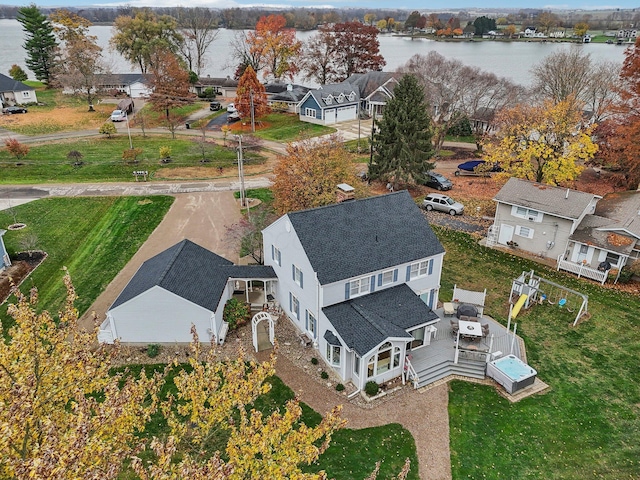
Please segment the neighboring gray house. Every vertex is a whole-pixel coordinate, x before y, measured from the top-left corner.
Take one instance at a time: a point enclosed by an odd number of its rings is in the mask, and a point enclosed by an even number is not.
[[[299,113],[298,106],[310,89],[309,87],[287,83],[271,83],[265,85],[265,89],[267,98],[267,102],[269,106],[273,106],[277,104],[281,106],[286,106],[286,111],[292,113]]]
[[[319,88],[308,91],[299,104],[298,108],[300,121],[324,125],[329,125],[345,121],[356,120],[357,118],[360,99],[359,90],[356,86],[352,85],[347,82],[337,84],[325,85]]]
[[[272,268],[263,266],[238,266],[214,253],[188,240],[184,240],[144,262],[109,309],[105,320],[100,327],[97,339],[102,343],[113,343],[117,338],[121,343],[137,344],[189,342],[193,339],[190,332],[191,324],[195,326],[201,342],[223,342],[228,328],[222,317],[224,305],[234,294],[249,300],[249,289],[253,294],[260,292],[259,298],[254,299],[261,305],[266,302],[267,294],[275,288],[276,278]]]
[[[191,90],[198,95],[202,94],[207,88],[212,88],[217,95],[226,98],[230,98],[235,97],[238,84],[238,80],[233,79],[228,76],[223,78],[204,77],[200,77],[197,83],[192,86]]]
[[[361,111],[366,112],[370,116],[378,116],[382,115],[384,107],[389,100],[393,97],[394,90],[403,74],[395,72],[386,72],[372,71],[372,72],[353,74],[346,81],[352,85],[358,87],[361,99]]]
[[[351,381],[359,388],[363,388],[367,381],[383,382],[402,374],[405,355],[412,349],[429,348],[433,326],[439,320],[432,309],[437,306],[444,250],[421,211],[406,190],[394,193],[286,214],[262,231],[266,265],[272,266],[278,278],[276,298],[303,338],[317,348],[320,356],[345,381]]]
[[[28,104],[33,103],[37,103],[37,96],[34,88],[13,79],[3,74],[0,74],[0,109],[8,106]]]
[[[620,269],[626,265],[637,261],[640,256],[640,191],[627,191],[607,194],[598,202],[594,215],[587,215],[569,238],[564,255],[558,259],[558,268],[576,273],[597,280],[604,282],[607,277],[606,273],[609,268]]]
[[[7,267],[11,265],[11,262],[4,243],[3,237],[6,232],[4,229],[0,229],[0,272],[4,270]]]
[[[490,246],[497,244],[516,247],[542,257],[558,258],[559,255],[564,254],[568,239],[575,231],[586,216],[593,213],[600,196],[565,188],[552,186],[515,178],[510,178],[493,199],[497,203],[494,223],[490,228],[486,244]]]

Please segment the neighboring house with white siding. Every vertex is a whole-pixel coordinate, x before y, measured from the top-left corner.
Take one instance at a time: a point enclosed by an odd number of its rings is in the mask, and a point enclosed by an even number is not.
[[[35,89],[23,83],[3,74],[0,74],[0,109],[8,106],[29,104],[33,103],[37,103],[37,98]]]
[[[429,348],[431,325],[439,320],[433,310],[437,306],[444,250],[421,211],[406,190],[395,193],[345,202],[318,208],[285,214],[263,231],[265,263],[273,268],[278,278],[276,298],[301,335],[306,336],[324,360],[345,381],[351,381],[360,389],[370,380],[380,383],[401,375],[405,356],[412,349]]]
[[[273,268],[262,266],[240,266],[188,240],[184,240],[144,262],[108,310],[107,317],[100,327],[97,339],[102,343],[113,343],[117,338],[121,343],[134,344],[173,343],[188,343],[192,340],[191,325],[195,327],[201,342],[223,342],[228,328],[223,321],[224,304],[234,295],[244,296],[254,284],[260,284],[263,297],[258,300],[262,305],[266,300],[266,296],[274,286],[276,280]]]
[[[494,222],[489,231],[486,243],[491,246],[496,244],[515,247],[542,257],[556,258],[564,252],[570,235],[574,233],[586,215],[594,213],[597,202],[601,197],[597,195],[511,177],[493,199],[497,203]]]

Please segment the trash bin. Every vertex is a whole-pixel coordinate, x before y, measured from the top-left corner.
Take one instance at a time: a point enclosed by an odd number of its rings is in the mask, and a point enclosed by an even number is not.
[[[186,123],[185,125],[186,129],[190,129],[190,123]]]

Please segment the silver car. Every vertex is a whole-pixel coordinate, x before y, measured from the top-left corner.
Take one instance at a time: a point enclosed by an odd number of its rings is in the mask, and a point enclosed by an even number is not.
[[[422,205],[427,211],[436,210],[442,211],[453,215],[463,215],[464,207],[462,204],[455,201],[451,198],[442,194],[434,193],[426,196]]]

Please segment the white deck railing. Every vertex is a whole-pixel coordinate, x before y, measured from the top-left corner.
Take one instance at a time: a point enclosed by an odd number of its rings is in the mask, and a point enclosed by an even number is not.
[[[603,285],[608,277],[608,271],[602,271],[586,266],[581,263],[577,263],[569,261],[563,260],[561,254],[557,260],[557,271],[562,270],[577,274],[578,278],[583,277],[598,281]]]
[[[418,389],[419,382],[419,378],[416,371],[410,361],[408,357],[405,357],[405,363],[403,375],[402,374],[403,386],[408,379],[413,381],[414,388]]]

